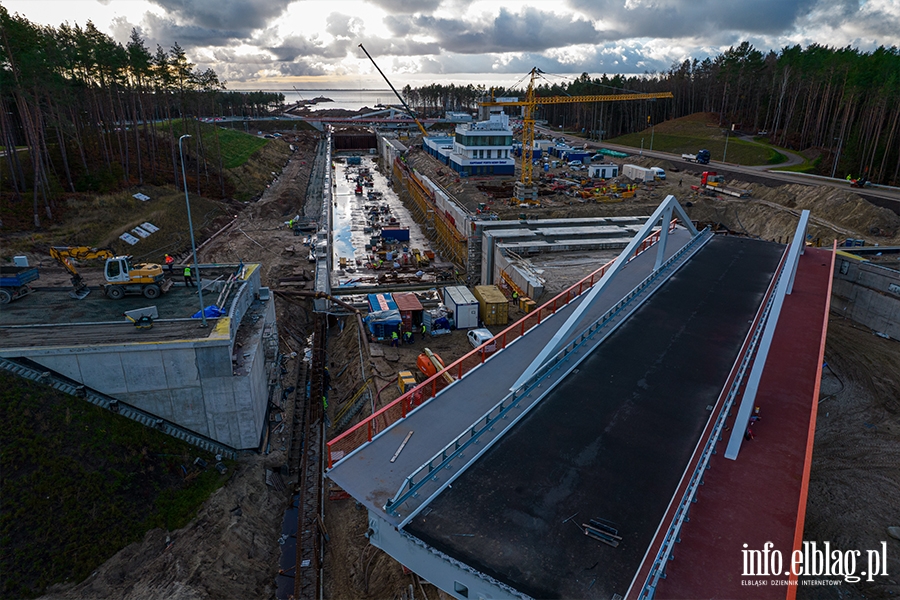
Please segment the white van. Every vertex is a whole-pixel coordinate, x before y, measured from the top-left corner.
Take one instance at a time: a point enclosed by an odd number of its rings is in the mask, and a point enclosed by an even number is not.
[[[666,174],[664,170],[662,168],[658,167],[650,167],[650,171],[652,171],[655,177],[661,180],[665,180],[666,178]]]

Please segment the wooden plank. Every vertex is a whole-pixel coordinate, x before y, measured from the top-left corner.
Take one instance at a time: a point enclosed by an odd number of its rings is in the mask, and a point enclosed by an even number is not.
[[[411,430],[400,445],[397,450],[393,456],[390,460],[391,463],[395,462],[395,461],[413,434],[415,432]]]

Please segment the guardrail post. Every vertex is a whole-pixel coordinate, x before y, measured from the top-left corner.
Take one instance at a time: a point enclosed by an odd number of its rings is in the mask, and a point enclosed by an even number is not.
[[[372,421],[371,419],[367,421],[367,441],[370,442],[372,441]]]

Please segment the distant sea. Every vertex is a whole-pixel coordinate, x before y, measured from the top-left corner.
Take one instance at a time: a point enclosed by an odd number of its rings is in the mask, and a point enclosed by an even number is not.
[[[285,96],[285,104],[291,104],[301,99],[310,100],[319,97],[330,98],[334,102],[325,102],[309,105],[310,110],[319,110],[340,109],[356,111],[364,107],[374,108],[376,104],[396,104],[400,102],[390,89],[377,90],[328,89],[316,90],[310,89],[300,90],[299,94],[296,90],[273,89],[265,89],[261,91],[281,93]]]

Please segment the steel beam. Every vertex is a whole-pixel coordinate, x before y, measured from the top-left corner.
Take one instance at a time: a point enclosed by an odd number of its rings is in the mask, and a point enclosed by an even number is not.
[[[779,276],[780,280],[776,289],[772,308],[768,316],[766,324],[752,368],[748,378],[744,394],[736,417],[725,453],[725,458],[736,461],[749,424],[752,410],[755,405],[759,386],[785,297],[791,291],[800,256],[805,246],[805,240],[810,214],[810,210],[803,210],[791,244],[790,251]]]
[[[640,244],[651,234],[654,227],[661,223],[662,230],[655,269],[663,262],[659,258],[665,254],[665,242],[667,238],[668,227],[673,211],[693,236],[697,236],[699,232],[673,195],[669,195],[644,224],[602,279],[588,292],[586,297],[543,349],[512,386],[509,390],[514,391],[526,383],[562,346],[565,340],[579,325],[593,302],[617,275],[634,254]]]

